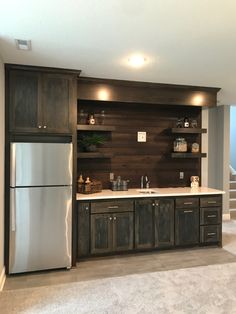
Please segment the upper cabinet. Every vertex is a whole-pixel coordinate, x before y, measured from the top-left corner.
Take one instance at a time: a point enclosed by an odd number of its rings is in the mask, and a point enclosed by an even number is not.
[[[73,107],[76,107],[76,79],[79,74],[71,73],[64,73],[63,69],[61,72],[42,68],[28,67],[6,66],[7,90],[6,90],[9,113],[9,131],[17,133],[58,133],[67,134],[72,133]]]

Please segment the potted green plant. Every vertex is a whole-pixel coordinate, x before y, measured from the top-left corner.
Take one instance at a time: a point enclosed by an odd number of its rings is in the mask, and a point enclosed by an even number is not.
[[[101,135],[97,134],[93,134],[89,135],[85,135],[81,136],[81,137],[78,141],[79,146],[85,151],[88,152],[95,152],[98,150],[98,146],[104,143],[105,142],[105,138]]]

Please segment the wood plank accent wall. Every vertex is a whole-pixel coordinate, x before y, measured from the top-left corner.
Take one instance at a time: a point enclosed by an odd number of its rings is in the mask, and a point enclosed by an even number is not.
[[[201,107],[187,106],[173,106],[146,104],[102,101],[82,100],[78,100],[78,114],[82,108],[86,113],[94,113],[97,118],[103,109],[105,112],[105,125],[115,126],[117,130],[110,132],[102,132],[107,138],[107,142],[98,149],[102,152],[115,154],[112,158],[98,159],[77,159],[78,175],[82,173],[84,177],[88,176],[93,179],[98,179],[102,181],[104,188],[109,188],[109,173],[113,172],[115,176],[119,175],[124,179],[130,179],[129,188],[136,188],[140,187],[140,176],[147,174],[150,180],[150,187],[190,186],[190,175],[201,175],[201,159],[185,159],[179,158],[175,159],[170,157],[173,147],[173,142],[176,137],[185,137],[188,143],[197,142],[201,144],[201,135],[197,134],[171,134],[168,129],[174,127],[178,118],[187,117],[197,120],[199,127],[201,127]],[[137,141],[137,131],[143,131],[147,132],[147,142],[141,143]],[[184,171],[184,179],[180,181],[179,176],[180,171]],[[78,131],[78,136],[85,134],[84,131]]]

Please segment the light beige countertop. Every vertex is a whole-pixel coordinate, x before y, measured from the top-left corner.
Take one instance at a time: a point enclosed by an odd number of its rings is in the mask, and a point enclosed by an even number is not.
[[[176,188],[162,188],[138,189],[130,189],[127,191],[119,191],[103,190],[102,192],[90,194],[83,194],[77,193],[76,198],[78,200],[94,200],[106,199],[129,198],[135,198],[154,197],[179,196],[192,196],[205,195],[224,194],[225,192],[221,190],[218,190],[206,187],[193,188],[187,187],[180,187]]]

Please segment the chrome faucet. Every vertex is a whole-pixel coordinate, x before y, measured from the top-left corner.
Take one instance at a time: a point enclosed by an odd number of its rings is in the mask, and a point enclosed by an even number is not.
[[[145,176],[141,176],[141,189],[145,188],[149,188],[150,186],[150,182],[147,176],[148,175],[143,175]]]

